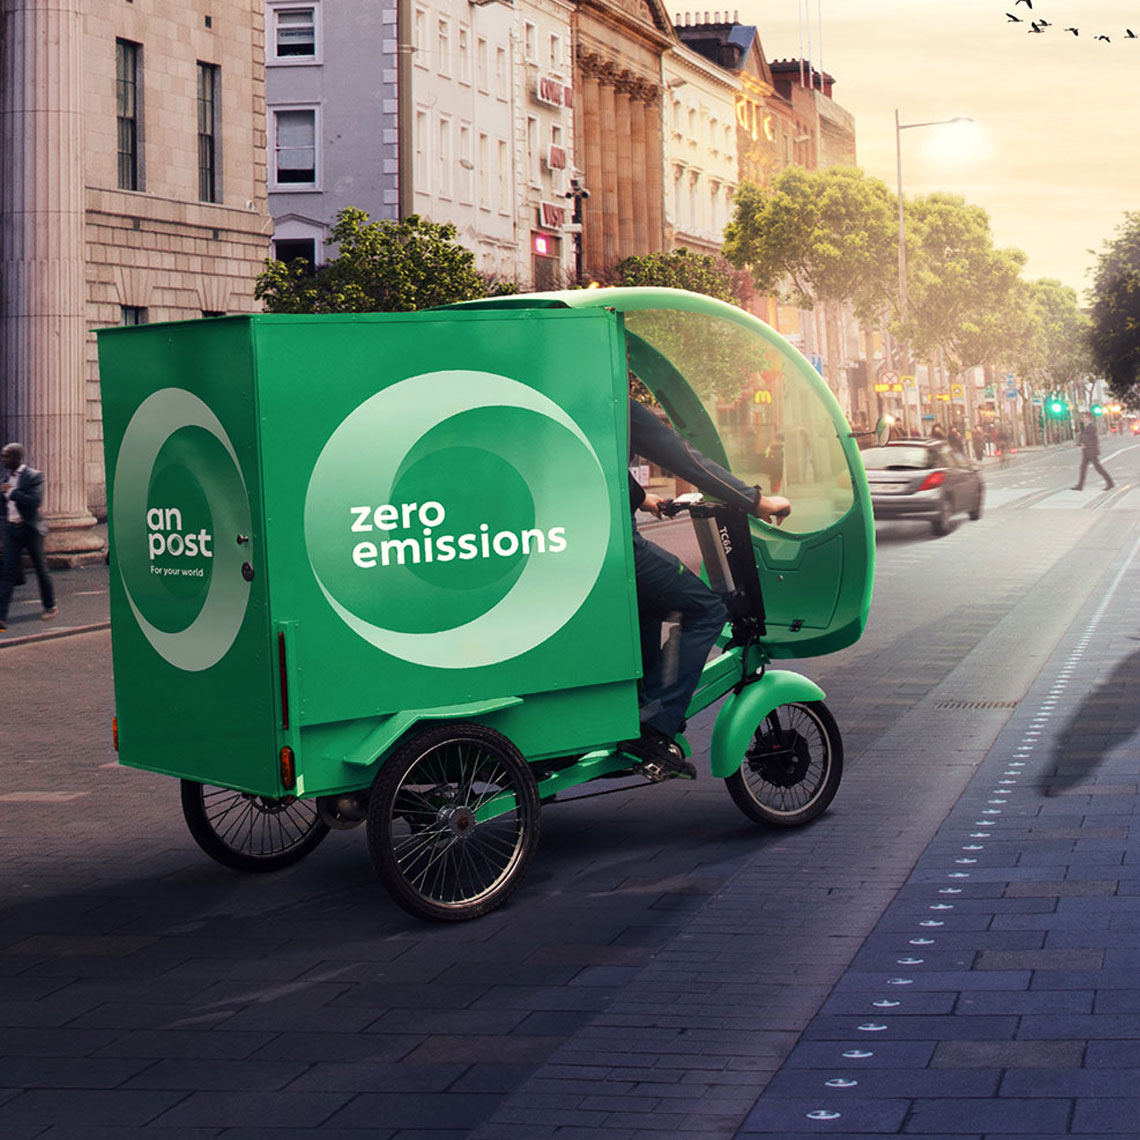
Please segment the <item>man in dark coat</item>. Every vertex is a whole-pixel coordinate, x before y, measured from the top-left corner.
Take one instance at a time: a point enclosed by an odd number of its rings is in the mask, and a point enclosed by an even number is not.
[[[1076,490],[1082,490],[1087,469],[1090,463],[1105,481],[1105,490],[1111,489],[1115,484],[1111,477],[1099,462],[1099,434],[1094,421],[1086,420],[1078,437],[1078,443],[1082,450],[1082,458],[1078,478],[1078,483],[1071,489]]]
[[[44,561],[43,548],[47,527],[40,510],[43,498],[43,473],[25,465],[25,453],[22,444],[11,443],[0,449],[0,464],[3,468],[0,485],[0,525],[3,535],[3,556],[0,565],[0,633],[5,632],[7,615],[14,586],[21,580],[21,560],[24,550],[28,553],[39,585],[43,620],[50,620],[58,615],[52,582]]]

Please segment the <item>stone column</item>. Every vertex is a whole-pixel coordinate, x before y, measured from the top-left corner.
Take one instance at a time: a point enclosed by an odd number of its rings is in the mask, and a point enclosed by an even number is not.
[[[601,115],[597,55],[587,55],[580,59],[579,86],[581,93],[580,103],[576,97],[576,107],[581,106],[582,116],[575,129],[575,161],[582,163],[584,184],[592,196],[582,203],[583,228],[582,239],[584,276],[596,272],[603,262],[602,239]]]
[[[602,270],[611,270],[617,258],[618,203],[618,189],[616,159],[616,92],[613,64],[605,64],[600,79],[601,139],[601,193],[602,217],[601,221],[602,237]]]
[[[85,296],[82,17],[81,0],[0,0],[4,28],[0,61],[0,141],[5,166],[0,182],[0,428],[6,440],[25,444],[29,464],[46,472],[45,514],[52,529],[46,547],[55,553],[98,549],[101,540],[87,530],[96,522],[86,507]]]
[[[647,252],[662,250],[664,242],[664,145],[662,132],[661,93],[659,87],[653,87],[651,96],[646,104],[645,119],[646,149],[646,187],[648,206],[647,215],[648,219],[649,241]]]
[[[617,255],[619,259],[648,251],[637,247],[635,236],[634,185],[639,173],[633,169],[632,134],[632,100],[636,81],[629,71],[624,71],[615,85],[615,117],[616,121],[615,152],[617,176]]]
[[[634,176],[632,189],[633,197],[634,241],[636,253],[646,253],[653,249],[649,239],[646,174],[647,166],[645,113],[646,109],[644,84],[641,84],[632,101],[630,130]]]

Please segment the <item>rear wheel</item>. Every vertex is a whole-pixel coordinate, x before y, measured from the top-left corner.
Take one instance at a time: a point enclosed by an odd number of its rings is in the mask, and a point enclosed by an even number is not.
[[[517,888],[534,857],[540,830],[540,807],[536,779],[517,749],[501,734],[479,724],[451,723],[433,725],[412,736],[385,761],[376,777],[368,807],[367,834],[370,856],[378,876],[398,904],[417,917],[433,921],[455,921],[479,917],[503,903]]]
[[[834,718],[822,702],[797,702],[779,706],[765,717],[752,738],[740,769],[725,781],[734,801],[743,813],[755,822],[780,827],[795,827],[809,822],[825,810],[836,794],[842,775],[843,754],[841,737]]]
[[[282,869],[304,858],[325,838],[329,829],[320,819],[315,802],[294,797],[270,798],[187,780],[181,781],[181,799],[184,817],[191,834],[202,850],[218,862],[233,869],[257,873]]]
[[[933,533],[938,536],[947,535],[950,531],[953,511],[951,502],[948,496],[944,495],[940,500],[938,513],[932,520],[931,525]]]

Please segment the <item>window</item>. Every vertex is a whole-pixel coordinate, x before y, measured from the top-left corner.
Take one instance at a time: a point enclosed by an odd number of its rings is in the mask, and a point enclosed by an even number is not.
[[[457,34],[457,79],[461,84],[470,85],[471,81],[471,73],[469,42],[469,34],[467,29],[459,28]]]
[[[561,72],[563,65],[563,42],[562,37],[556,34],[551,34],[549,38],[549,49],[550,69],[556,72]]]
[[[539,123],[537,117],[527,116],[526,123],[526,172],[528,181],[533,185],[539,184],[541,179],[539,163],[538,144]]]
[[[288,263],[302,260],[307,261],[310,273],[315,271],[316,261],[316,243],[314,238],[302,238],[284,239],[278,238],[273,241],[275,259]]]
[[[437,191],[439,196],[443,198],[450,198],[452,194],[452,170],[453,166],[452,143],[452,127],[451,120],[441,116],[438,123],[438,143],[437,148],[438,174]]]
[[[219,66],[198,62],[198,165],[199,201],[216,202],[220,200],[217,169],[220,81],[220,70]]]
[[[487,134],[480,132],[478,139],[478,159],[477,163],[478,179],[478,205],[482,208],[490,208],[488,175],[489,167],[489,139]]]
[[[497,143],[498,155],[497,178],[497,205],[500,212],[505,214],[509,212],[508,179],[509,162],[508,145],[505,139],[499,139]]]
[[[459,128],[458,157],[458,196],[460,201],[465,204],[473,204],[473,174],[475,167],[471,151],[472,141],[472,133],[469,125],[461,124]]]
[[[445,19],[439,19],[437,25],[437,67],[439,74],[448,78],[451,74],[451,46],[450,23]]]
[[[276,183],[281,184],[315,186],[317,182],[316,155],[316,109],[301,109],[275,110],[275,167]]]
[[[132,306],[124,305],[120,307],[120,324],[124,326],[134,326],[148,323],[148,308],[141,306]]]
[[[317,58],[317,9],[315,5],[301,6],[275,6],[270,9],[272,41],[270,55],[270,61],[311,62]]]
[[[414,161],[413,170],[414,186],[417,191],[424,192],[431,192],[427,182],[428,175],[426,154],[427,138],[429,127],[428,112],[417,109],[415,116],[414,143]]]
[[[496,97],[505,101],[508,97],[508,74],[507,49],[499,46],[496,50]]]
[[[413,19],[413,60],[416,65],[424,68],[428,68],[428,47],[427,14],[426,9],[416,8]]]
[[[537,27],[534,23],[527,21],[524,25],[524,45],[526,62],[531,63],[537,63]]]
[[[476,58],[476,84],[479,91],[488,93],[488,43],[484,37],[479,37],[477,41]]]
[[[142,188],[140,156],[140,132],[141,108],[140,91],[141,45],[121,39],[116,41],[117,111],[118,139],[117,157],[119,189],[138,190]]]

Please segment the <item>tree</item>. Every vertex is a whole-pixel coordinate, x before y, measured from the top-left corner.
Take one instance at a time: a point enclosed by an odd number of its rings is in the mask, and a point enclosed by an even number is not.
[[[616,266],[617,284],[623,286],[651,286],[683,289],[707,295],[729,303],[738,304],[740,299],[735,272],[723,258],[705,254],[695,254],[684,248],[666,253],[653,253],[627,257]]]
[[[919,357],[931,361],[941,350],[955,374],[979,364],[995,363],[1009,356],[1011,344],[1022,334],[1027,315],[1027,298],[1019,286],[1019,274],[1027,256],[1020,250],[993,247],[988,215],[983,208],[969,204],[957,195],[936,193],[910,201],[908,208],[908,318],[902,333]]]
[[[777,176],[769,190],[745,182],[734,197],[734,214],[725,231],[724,254],[734,266],[749,268],[757,291],[777,296],[809,310],[816,302],[851,303],[859,317],[871,318],[886,305],[894,282],[897,251],[894,197],[885,184],[855,168],[833,167],[813,171],[790,165]]]
[[[696,315],[671,311],[667,313],[642,313],[637,320],[638,331],[649,336],[655,347],[676,363],[701,361],[701,368],[688,371],[688,379],[701,397],[735,400],[761,362],[756,360],[754,340],[738,326]],[[723,258],[695,253],[683,248],[671,252],[629,256],[615,266],[615,283],[621,287],[651,287],[684,289],[739,306],[738,276]],[[639,379],[631,378],[630,394],[643,403],[654,404],[655,399]]]
[[[1095,368],[1107,378],[1113,393],[1123,401],[1134,404],[1140,394],[1140,261],[1140,211],[1126,213],[1124,220],[1117,228],[1115,239],[1106,242],[1098,259],[1091,296],[1093,302],[1089,343]]]
[[[1042,389],[1067,389],[1084,378],[1093,370],[1088,341],[1090,320],[1080,309],[1076,292],[1055,279],[1038,279],[1027,284],[1029,336],[1016,346],[1012,359],[1021,375],[1035,379]]]
[[[288,264],[270,259],[256,281],[255,297],[262,300],[270,313],[310,313],[408,311],[483,297],[489,293],[488,284],[474,269],[474,255],[455,241],[457,231],[453,225],[435,224],[413,214],[402,221],[370,221],[366,211],[349,207],[339,213],[326,244],[339,246],[337,256],[315,269],[302,259]]]

